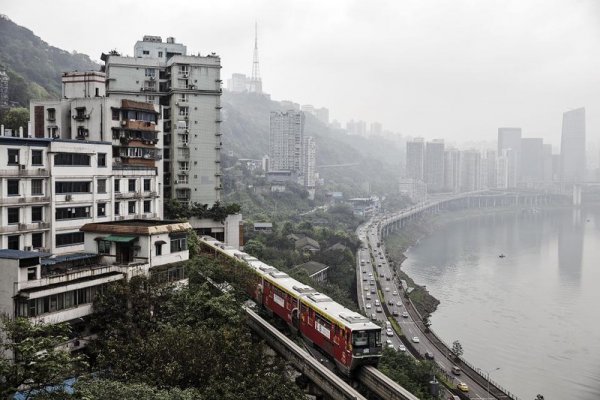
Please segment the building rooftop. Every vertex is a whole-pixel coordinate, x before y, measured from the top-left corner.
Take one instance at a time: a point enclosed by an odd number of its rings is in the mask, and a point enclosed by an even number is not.
[[[113,221],[97,223],[89,223],[82,226],[79,231],[88,232],[101,233],[118,234],[151,235],[165,233],[178,232],[187,231],[193,227],[187,222],[164,220],[141,220],[129,220]]]
[[[303,264],[301,264],[293,268],[293,270],[302,270],[306,271],[309,276],[311,277],[316,274],[328,269],[330,267],[328,266],[323,264],[315,261],[310,261]]]
[[[0,249],[0,259],[13,259],[17,260],[24,259],[39,257],[47,257],[51,255],[50,253],[46,253],[30,251],[26,251],[7,249]]]

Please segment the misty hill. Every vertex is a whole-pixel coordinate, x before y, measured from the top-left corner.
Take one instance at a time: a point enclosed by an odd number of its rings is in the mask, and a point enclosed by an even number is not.
[[[92,61],[88,55],[69,52],[50,45],[37,36],[30,30],[15,23],[5,16],[0,14],[0,65],[4,66],[9,77],[9,101],[15,102],[22,106],[28,106],[29,99],[59,98],[61,93],[61,74],[67,71],[98,70],[100,66]]]
[[[371,190],[378,192],[390,192],[392,184],[395,189],[400,172],[401,159],[403,155],[399,142],[393,141],[379,137],[364,137],[348,134],[342,130],[331,129],[311,115],[306,114],[305,136],[315,136],[317,145],[317,166],[356,164],[348,166],[317,168],[320,174],[327,181],[335,183],[329,189],[348,192],[352,195],[367,194],[367,184],[371,184]],[[234,157],[259,159],[268,154],[270,111],[285,111],[279,102],[273,101],[267,97],[250,93],[239,93],[224,92],[222,102],[224,112],[223,139],[225,152],[232,152]]]

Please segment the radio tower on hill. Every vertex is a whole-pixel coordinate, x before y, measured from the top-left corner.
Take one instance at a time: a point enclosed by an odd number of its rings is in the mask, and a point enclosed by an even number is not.
[[[255,21],[255,45],[254,49],[253,60],[252,75],[250,80],[249,89],[250,92],[258,93],[262,93],[262,83],[260,75],[259,60],[258,54],[257,35],[257,24]]]

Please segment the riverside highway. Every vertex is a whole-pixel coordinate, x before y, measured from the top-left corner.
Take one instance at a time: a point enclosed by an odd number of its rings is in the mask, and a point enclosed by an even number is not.
[[[386,256],[385,249],[380,233],[380,223],[384,218],[375,217],[357,229],[357,234],[362,244],[357,256],[357,296],[360,309],[370,318],[380,321],[383,325],[382,340],[385,346],[388,339],[396,351],[405,347],[395,331],[391,337],[386,335],[386,323],[390,317],[396,320],[406,338],[423,357],[427,353],[433,354],[435,363],[451,378],[455,389],[458,382],[465,382],[468,386],[470,399],[509,399],[508,395],[495,397],[487,393],[487,385],[480,385],[464,373],[457,377],[450,372],[455,364],[448,357],[447,351],[440,351],[431,341],[422,330],[421,318],[409,302],[404,296],[406,288],[399,282],[392,269]],[[402,213],[414,213],[414,208],[395,213],[393,217],[402,217]],[[374,304],[377,300],[383,304],[379,308]],[[419,339],[418,343],[413,342],[414,337]],[[387,306],[383,307],[384,302]]]

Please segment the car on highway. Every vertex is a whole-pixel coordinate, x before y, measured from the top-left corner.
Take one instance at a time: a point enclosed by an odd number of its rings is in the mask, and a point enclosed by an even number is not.
[[[457,366],[452,366],[452,372],[453,374],[459,376],[457,375],[461,375],[461,368]]]
[[[389,328],[386,331],[386,335],[389,337],[393,337],[393,330]]]
[[[366,304],[366,309],[371,309],[372,307],[373,306],[369,303]]]
[[[404,352],[407,350],[405,346],[402,344],[398,346],[398,350]]]
[[[371,314],[371,320],[376,320],[377,319],[376,314],[372,313],[374,314]]]
[[[388,339],[387,341],[386,339],[386,345],[388,348],[392,348],[393,349],[394,347],[392,341]]]
[[[388,304],[389,306],[393,306],[394,304],[393,300],[388,300]]]
[[[399,300],[396,304],[396,306],[401,307],[402,307],[402,302],[400,301]]]
[[[369,287],[367,286],[365,286],[364,289],[365,291],[369,291]]]
[[[373,275],[373,273],[369,273],[369,277],[372,277]]]
[[[419,337],[418,336],[414,336],[412,339],[412,342],[415,343],[419,343],[420,341]]]
[[[365,276],[364,275],[362,280],[365,282],[369,281],[367,280],[369,279]]]
[[[369,294],[367,294],[365,298],[367,299],[365,300],[371,300],[371,295]]]
[[[463,382],[459,382],[457,385],[457,389],[458,389],[463,392],[468,392],[469,390],[468,386],[467,384]]]
[[[399,295],[398,294],[398,292],[397,291],[393,291],[392,295],[395,296]]]
[[[388,292],[390,291],[390,288],[389,287],[385,287],[385,291]]]
[[[376,312],[378,313],[382,313],[382,308],[380,307],[376,307]]]
[[[393,309],[392,312],[393,316],[399,316],[399,313],[397,309]]]
[[[376,299],[375,302],[375,306],[379,306],[380,305],[380,301]]]
[[[367,271],[365,270],[367,269],[363,269],[362,272],[364,274],[366,274]]]
[[[402,315],[403,318],[408,318],[409,316],[407,312],[403,312]]]
[[[434,354],[431,352],[427,351],[425,354],[425,358],[430,360],[434,360]]]
[[[370,292],[371,294],[375,294],[376,293],[375,288],[371,288]]]

